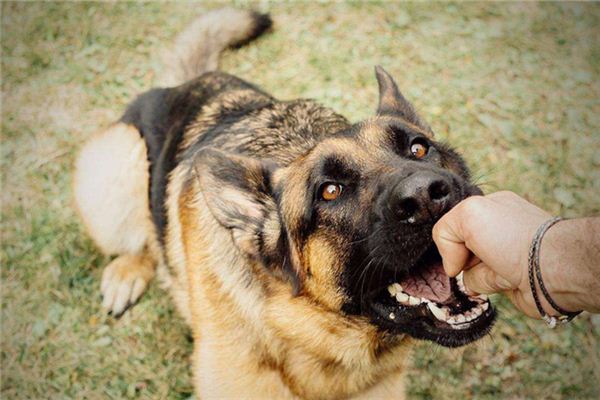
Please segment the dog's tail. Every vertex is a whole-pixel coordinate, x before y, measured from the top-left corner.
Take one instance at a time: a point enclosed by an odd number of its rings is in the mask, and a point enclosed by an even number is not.
[[[268,14],[262,14],[254,11],[229,8],[223,8],[206,13],[194,20],[176,39],[174,46],[165,57],[165,71],[160,83],[167,86],[176,86],[203,73],[216,70],[218,66],[218,59],[221,52],[227,48],[238,47],[243,45],[258,37],[272,26],[272,20]]]

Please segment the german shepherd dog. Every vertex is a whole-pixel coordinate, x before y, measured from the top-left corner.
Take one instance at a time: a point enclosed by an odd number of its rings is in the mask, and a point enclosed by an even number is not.
[[[238,46],[257,37],[272,26],[270,16],[243,10],[226,9],[209,12],[193,22],[177,39],[168,64],[169,86],[144,93],[130,104],[119,121],[87,140],[77,160],[74,178],[74,192],[78,210],[91,237],[104,254],[118,256],[104,269],[101,286],[104,307],[116,317],[137,301],[157,271],[192,331],[194,340],[193,369],[195,391],[200,399],[223,398],[323,399],[403,397],[403,379],[413,338],[430,340],[449,347],[467,344],[487,334],[496,314],[485,296],[468,297],[460,280],[445,275],[431,235],[433,223],[462,199],[481,192],[471,183],[466,165],[456,152],[434,140],[432,131],[398,89],[392,77],[379,66],[375,70],[380,92],[376,116],[355,124],[330,109],[309,100],[280,101],[255,86],[236,77],[217,71],[218,55],[226,48]]]

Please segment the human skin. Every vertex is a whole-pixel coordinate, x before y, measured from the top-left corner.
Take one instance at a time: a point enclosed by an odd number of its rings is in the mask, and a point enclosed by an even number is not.
[[[464,282],[468,292],[484,294],[504,293],[516,307],[528,316],[535,318],[541,317],[535,305],[528,278],[528,253],[533,238],[538,228],[552,216],[514,193],[503,191],[484,196],[475,196],[465,199],[440,219],[433,229],[433,238],[442,257],[446,273],[452,277],[464,270]],[[548,230],[543,238],[540,249],[540,265],[543,281],[553,300],[562,308],[569,311],[583,310],[595,313],[600,312],[600,217],[561,220]],[[538,296],[546,313],[555,316],[560,314],[549,305],[537,285]]]

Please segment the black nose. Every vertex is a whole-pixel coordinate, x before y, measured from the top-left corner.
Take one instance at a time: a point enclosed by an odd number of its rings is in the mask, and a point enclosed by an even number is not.
[[[415,224],[429,222],[437,220],[446,210],[450,202],[451,185],[447,178],[433,172],[427,171],[421,171],[413,174],[397,183],[391,194],[392,198],[390,202],[396,214],[400,221]]]

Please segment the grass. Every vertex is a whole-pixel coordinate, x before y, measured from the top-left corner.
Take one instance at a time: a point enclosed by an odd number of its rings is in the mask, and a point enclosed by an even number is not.
[[[188,331],[163,292],[155,284],[138,305],[118,321],[104,315],[99,306],[99,280],[102,266],[107,263],[85,235],[71,205],[70,176],[74,155],[87,135],[116,119],[133,96],[151,87],[160,69],[160,52],[183,26],[206,5],[183,3],[2,3],[2,140],[0,161],[2,173],[1,250],[1,397],[6,398],[186,398],[192,395],[187,361],[191,348]],[[283,4],[260,3],[258,8],[271,11],[276,23],[274,32],[253,45],[224,55],[222,68],[256,83],[280,98],[312,97],[355,120],[371,115],[377,104],[373,65],[382,64],[396,77],[406,96],[413,100],[439,136],[462,151],[485,190],[511,189],[552,212],[573,217],[600,213],[600,4],[478,4],[350,3],[324,4],[299,3]],[[408,388],[410,399],[508,398],[589,399],[600,398],[600,319],[585,314],[571,325],[550,331],[541,323],[521,317],[504,299],[496,298],[502,316],[488,339],[460,350],[448,350],[424,342],[415,350]]]

